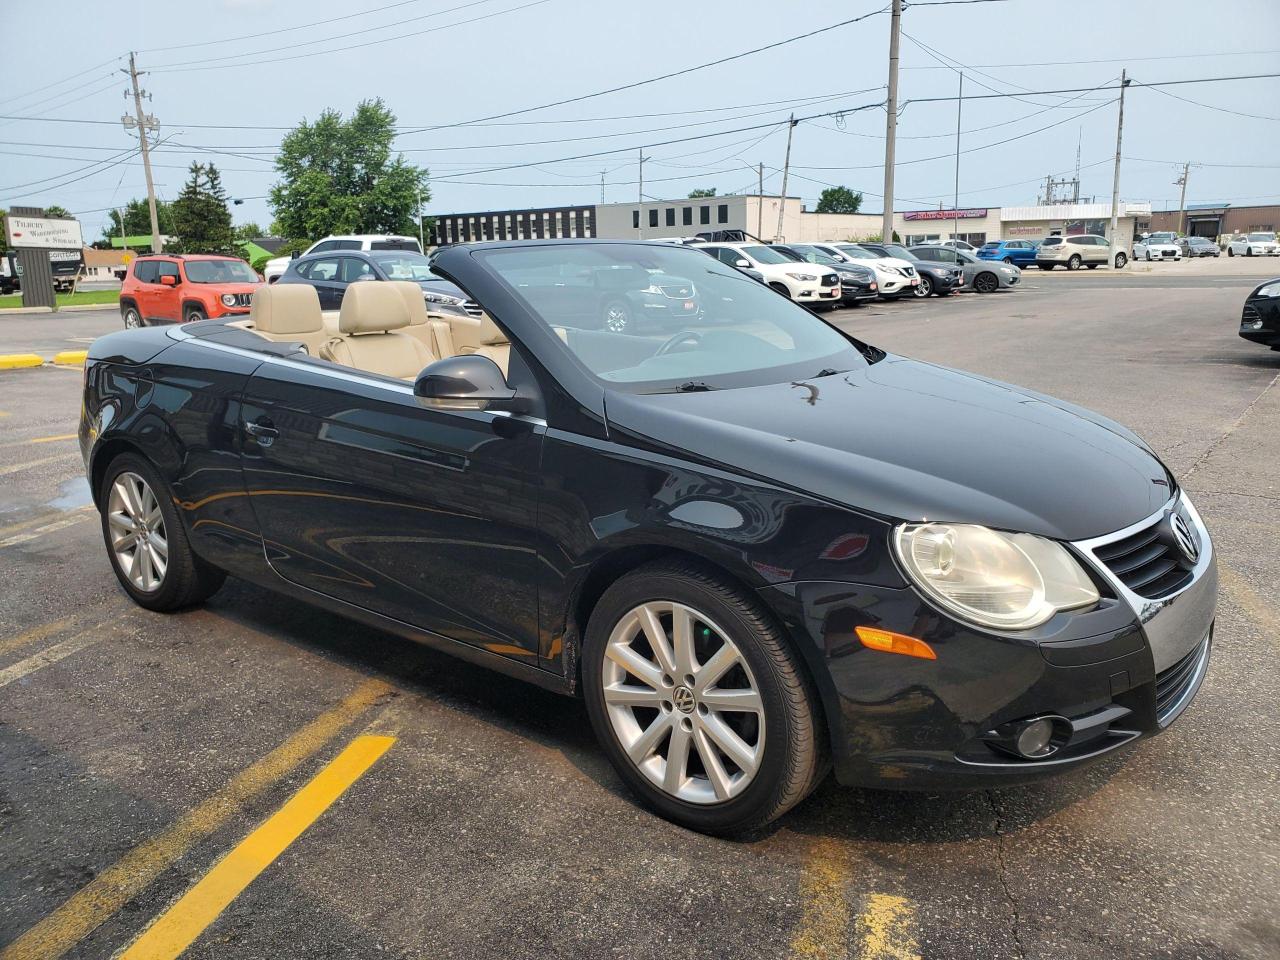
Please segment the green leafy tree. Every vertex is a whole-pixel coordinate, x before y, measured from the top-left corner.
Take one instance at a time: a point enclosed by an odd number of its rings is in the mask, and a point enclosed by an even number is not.
[[[109,247],[112,239],[121,237],[122,233],[127,236],[150,236],[151,230],[148,202],[144,198],[130,200],[121,208],[113,208],[108,211],[108,222],[104,227],[102,239],[105,246]],[[165,235],[172,235],[176,232],[174,227],[171,204],[157,200],[157,217],[160,234]],[[123,209],[123,232],[121,226],[121,213]]]
[[[220,173],[212,163],[193,162],[189,169],[190,176],[179,195],[172,203],[172,218],[177,239],[165,247],[172,252],[201,253],[234,255],[237,251],[231,214],[227,204],[226,192],[221,183]]]
[[[54,204],[44,208],[44,216],[49,218],[68,219],[74,219],[73,215],[65,208],[59,205]]]
[[[392,152],[396,118],[380,99],[361,102],[348,121],[336,110],[324,110],[313,124],[304,121],[284,137],[275,165],[282,179],[271,188],[270,199],[279,235],[294,238],[316,238],[335,233],[398,233],[416,235],[418,203],[429,199],[426,170],[407,163],[401,154]]]
[[[859,212],[863,198],[860,192],[856,193],[845,186],[835,186],[822,191],[816,209],[816,213],[833,213],[850,214]]]
[[[699,188],[692,191],[688,194],[688,198],[692,199],[707,198],[711,198],[716,196],[717,192],[716,188]]]
[[[236,241],[241,243],[252,240],[269,236],[256,222],[249,222],[244,224],[239,225],[234,228],[234,237]]]

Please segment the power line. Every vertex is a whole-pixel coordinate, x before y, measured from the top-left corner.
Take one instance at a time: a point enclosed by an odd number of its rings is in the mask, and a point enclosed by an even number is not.
[[[1224,107],[1215,106],[1207,104],[1176,94],[1158,88],[1154,88],[1156,92],[1171,98],[1218,112],[1223,112],[1246,118],[1273,121],[1280,121],[1280,117],[1252,114]],[[1139,81],[1134,81],[1134,86],[1147,86]]]
[[[0,203],[7,203],[16,199],[20,199],[40,193],[47,193],[60,190],[72,184],[96,175],[126,162],[132,156],[140,153],[140,149],[130,150],[127,155],[98,169],[89,172],[62,183],[42,188],[35,191],[30,191],[26,194],[15,195],[2,199]]]
[[[1146,62],[1170,60],[1184,60],[1194,58],[1234,57],[1278,54],[1280,50],[1257,50],[1255,51],[1229,51],[1217,53],[1195,53],[1141,57],[1086,59],[1079,59],[1064,61],[1051,61],[1008,63],[976,64],[974,68],[1021,68],[1055,66],[1073,66],[1090,64]],[[920,65],[916,66],[903,66],[901,70],[930,70],[953,69],[947,66]]]
[[[884,12],[887,7],[811,31],[739,53],[672,72],[587,94],[526,108],[469,120],[420,128],[405,133],[420,133],[481,123],[579,102],[681,76],[760,53],[859,22]]]
[[[25,93],[16,95],[3,102],[10,103],[24,99],[34,94],[44,92],[88,73],[97,71],[120,60],[121,56],[116,56],[57,81],[30,90]]]

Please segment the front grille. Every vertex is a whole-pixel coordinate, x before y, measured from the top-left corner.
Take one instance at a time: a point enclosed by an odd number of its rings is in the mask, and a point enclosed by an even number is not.
[[[1157,599],[1170,595],[1188,584],[1194,574],[1182,564],[1177,546],[1164,536],[1165,520],[1163,516],[1146,528],[1123,539],[1094,548],[1095,556],[1102,562],[1134,593],[1147,598]]]
[[[475,301],[467,299],[463,303],[463,308],[466,313],[473,317],[480,317],[484,314],[479,304]]]
[[[910,277],[916,276],[916,271],[911,266],[905,266],[900,268],[900,272],[905,276]]]
[[[1243,309],[1241,321],[1242,324],[1255,322],[1260,320],[1261,316],[1257,308],[1251,304],[1246,303]]]
[[[831,274],[823,275],[821,278],[821,284],[824,286],[835,286],[840,282],[837,274],[833,273]]]
[[[1208,636],[1193,650],[1169,668],[1157,674],[1156,681],[1156,710],[1158,719],[1162,724],[1176,711],[1188,690],[1196,681],[1202,658],[1209,640]]]
[[[251,301],[252,293],[239,293],[234,294],[235,300],[235,306],[240,307],[247,307],[251,306]]]

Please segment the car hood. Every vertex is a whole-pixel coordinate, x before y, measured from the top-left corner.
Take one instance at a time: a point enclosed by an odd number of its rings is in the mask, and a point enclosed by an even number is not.
[[[1152,515],[1171,497],[1174,481],[1155,454],[1132,432],[1097,414],[1034,392],[943,367],[890,355],[877,363],[846,373],[807,381],[696,393],[646,395],[610,393],[606,402],[609,428],[727,469],[760,477],[869,513],[899,520],[932,519],[974,523],[1066,540],[1085,539],[1113,532]]]
[[[218,296],[226,294],[239,294],[246,293],[251,294],[264,284],[260,283],[262,282],[200,284],[194,284],[195,288],[207,290],[212,294]]]
[[[872,261],[860,261],[869,264],[874,264],[883,269],[895,272],[900,270],[904,267],[915,269],[917,264],[897,258],[889,257],[882,257]]]

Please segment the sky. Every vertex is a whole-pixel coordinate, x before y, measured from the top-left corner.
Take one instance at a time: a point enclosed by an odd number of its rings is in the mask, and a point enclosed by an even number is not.
[[[621,202],[634,201],[642,147],[646,199],[683,198],[694,188],[715,187],[721,193],[756,192],[756,164],[765,164],[765,193],[780,191],[789,113],[805,119],[794,127],[788,194],[814,202],[824,187],[839,183],[864,192],[865,211],[881,210],[889,20],[885,0],[640,0],[183,0],[141,0],[107,12],[100,2],[5,0],[0,15],[5,40],[0,65],[0,117],[0,145],[0,207],[59,204],[81,217],[87,241],[100,236],[108,208],[146,194],[141,161],[126,154],[137,137],[124,129],[127,54],[134,49],[163,143],[152,153],[158,196],[174,198],[193,159],[218,163],[238,222],[271,224],[272,154],[287,129],[331,107],[347,114],[363,99],[381,97],[398,118],[397,148],[432,175],[427,214],[600,202]],[[1072,176],[1079,144],[1083,197],[1111,198],[1120,69],[1138,83],[1280,73],[1280,0],[1166,0],[1158,5],[1107,0],[990,0],[946,5],[920,2],[903,13],[895,201],[898,210],[953,206],[959,72],[965,74],[960,120],[959,205],[972,208],[1036,203],[1045,175]],[[1280,81],[1278,77],[1127,90],[1120,197],[1176,209],[1182,163],[1191,162],[1186,202],[1280,203]],[[698,66],[813,31],[813,36],[667,79],[544,109],[530,109]]]

